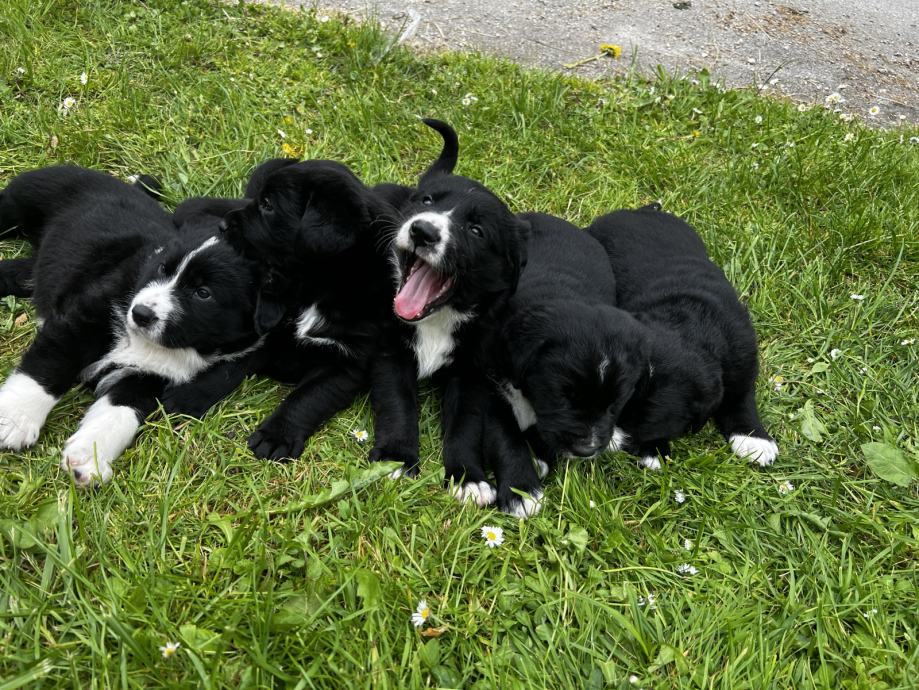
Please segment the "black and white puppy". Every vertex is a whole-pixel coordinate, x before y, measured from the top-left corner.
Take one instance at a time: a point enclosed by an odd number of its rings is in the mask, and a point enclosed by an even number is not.
[[[35,248],[29,285],[41,326],[18,367],[0,387],[0,447],[18,451],[33,444],[54,404],[79,380],[94,388],[97,399],[63,449],[62,467],[72,472],[77,483],[84,486],[112,478],[112,464],[133,439],[141,422],[153,409],[166,384],[190,381],[215,363],[243,356],[260,342],[254,327],[255,298],[258,276],[255,265],[239,256],[227,243],[206,232],[177,233],[169,216],[150,195],[111,176],[73,166],[56,166],[18,175],[0,195],[0,228],[28,238]],[[18,269],[0,261],[0,276]]]
[[[208,390],[217,400],[238,384],[246,373],[258,372],[297,387],[249,438],[249,446],[257,457],[280,460],[299,457],[308,438],[333,415],[351,403],[356,394],[370,388],[376,431],[371,460],[395,459],[404,462],[404,472],[416,474],[418,460],[417,399],[413,377],[399,373],[411,367],[411,356],[399,346],[398,324],[389,311],[393,296],[387,242],[394,212],[382,196],[365,186],[346,166],[333,161],[315,160],[283,164],[251,183],[246,195],[253,197],[224,218],[225,238],[262,267],[264,277],[259,292],[255,319],[260,332],[268,333],[264,344],[243,367],[228,364],[193,384],[197,392]]]
[[[492,503],[497,496],[485,476],[481,458],[483,451],[483,427],[492,405],[492,393],[474,356],[478,344],[517,287],[522,268],[526,264],[528,221],[514,216],[495,194],[475,180],[452,174],[459,153],[455,130],[437,120],[424,120],[445,138],[441,155],[420,178],[416,189],[391,189],[392,198],[398,198],[403,221],[396,234],[393,247],[398,289],[392,306],[397,316],[412,327],[407,342],[414,356],[418,379],[435,376],[443,392],[442,419],[446,483],[458,500],[473,500],[480,505]],[[521,500],[515,495],[498,496],[504,510],[517,510]]]
[[[638,210],[622,210],[597,218],[586,231],[603,245],[617,279],[616,302],[621,311],[616,320],[627,325],[631,338],[620,345],[636,361],[612,359],[606,373],[629,399],[614,415],[619,432],[613,439],[611,450],[625,450],[640,457],[641,465],[659,470],[661,458],[668,454],[670,440],[699,429],[712,417],[736,455],[764,466],[772,464],[779,448],[761,423],[755,399],[755,383],[758,372],[757,338],[748,313],[722,271],[709,258],[702,240],[688,223],[651,205]]]

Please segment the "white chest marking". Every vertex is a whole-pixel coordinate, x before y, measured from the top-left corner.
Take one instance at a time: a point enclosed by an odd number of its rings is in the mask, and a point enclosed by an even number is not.
[[[458,327],[473,317],[472,313],[461,313],[448,306],[442,308],[430,316],[415,324],[415,336],[413,344],[418,367],[418,375],[420,379],[426,378],[450,363],[456,345],[454,334]]]
[[[518,388],[514,387],[510,382],[505,381],[501,386],[500,389],[503,396],[511,406],[514,415],[521,430],[525,430],[534,425],[537,421],[536,414],[531,404]]]
[[[299,341],[305,344],[334,347],[340,349],[344,354],[349,355],[350,351],[347,346],[335,339],[314,335],[326,325],[326,320],[319,310],[315,303],[302,311],[296,322],[296,336]]]

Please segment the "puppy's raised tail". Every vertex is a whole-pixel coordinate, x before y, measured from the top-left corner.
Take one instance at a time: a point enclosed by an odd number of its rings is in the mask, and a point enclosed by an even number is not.
[[[455,168],[458,158],[459,146],[457,133],[449,124],[432,118],[426,118],[422,121],[441,135],[444,143],[440,155],[427,169],[422,175],[421,179],[440,174],[451,174]]]

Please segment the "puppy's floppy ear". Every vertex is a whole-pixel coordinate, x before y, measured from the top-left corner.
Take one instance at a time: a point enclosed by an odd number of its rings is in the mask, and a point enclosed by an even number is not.
[[[250,173],[250,177],[245,189],[244,196],[251,199],[256,198],[262,189],[268,176],[275,171],[300,162],[296,159],[286,158],[276,158],[267,160],[260,164]]]
[[[440,134],[443,139],[443,147],[439,156],[420,177],[419,186],[431,178],[441,174],[451,175],[457,163],[459,146],[456,131],[447,123],[435,119],[427,118],[422,121]]]
[[[381,202],[345,165],[332,161],[307,161],[301,181],[301,193],[306,194],[305,205],[298,232],[298,244],[302,251],[314,253],[333,254],[344,252],[354,246],[359,236],[369,228],[372,215],[371,207]]]
[[[286,312],[286,305],[282,297],[286,283],[280,275],[273,271],[269,271],[263,280],[257,295],[254,316],[254,323],[256,334],[260,336],[264,335],[279,324]]]

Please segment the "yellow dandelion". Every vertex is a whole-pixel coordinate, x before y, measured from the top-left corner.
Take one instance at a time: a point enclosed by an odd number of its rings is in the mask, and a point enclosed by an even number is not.
[[[605,43],[600,45],[599,49],[602,54],[607,55],[615,59],[619,59],[622,53],[622,49],[620,45],[614,44],[609,44]]]

